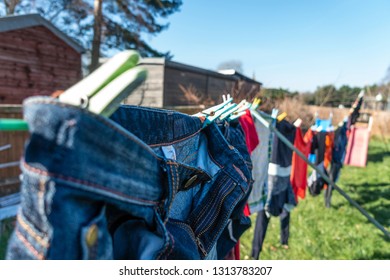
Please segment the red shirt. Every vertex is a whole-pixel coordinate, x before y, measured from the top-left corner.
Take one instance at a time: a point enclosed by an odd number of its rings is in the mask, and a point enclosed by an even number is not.
[[[298,203],[298,196],[302,199],[306,198],[305,197],[307,184],[307,163],[302,159],[294,152],[292,160],[292,169],[290,179],[295,197],[295,198]],[[300,151],[307,157],[308,157],[311,148],[311,144],[313,137],[313,132],[309,129],[303,138],[301,128],[297,127],[296,132],[294,143],[294,146]]]

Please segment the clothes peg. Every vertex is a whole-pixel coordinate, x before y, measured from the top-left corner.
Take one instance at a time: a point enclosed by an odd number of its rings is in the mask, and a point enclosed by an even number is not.
[[[294,126],[299,127],[300,127],[302,123],[302,119],[298,118],[294,123]]]
[[[277,121],[280,122],[284,119],[286,119],[284,118],[288,115],[286,114],[288,113],[284,112],[278,116],[277,117]]]
[[[256,110],[260,104],[261,103],[261,99],[259,98],[255,98],[252,103],[251,108],[251,110]]]
[[[241,112],[235,113],[229,117],[229,121],[233,121],[233,120],[237,119],[246,114],[246,112],[244,111]]]
[[[203,127],[205,127],[217,119],[224,113],[228,111],[237,105],[233,103],[228,103],[228,104],[218,110],[214,112],[214,114],[207,117],[206,118],[203,124]]]
[[[244,100],[241,101],[238,106],[236,113],[239,113],[245,111],[250,108],[251,104],[244,99]]]
[[[240,117],[245,114],[246,110],[250,109],[251,108],[251,104],[245,100],[244,100],[242,101],[241,101],[238,109],[233,112],[229,118],[229,122],[230,121],[234,120]]]
[[[272,108],[271,118],[276,119],[278,114],[279,110],[274,108],[273,110]]]
[[[90,99],[89,104],[89,111],[104,116],[108,117],[114,113],[118,108],[120,106],[120,102],[129,95],[129,93],[133,91],[146,80],[147,74],[147,70],[140,67],[136,67],[125,72],[111,82]]]
[[[221,115],[220,115],[219,119],[222,120],[228,117],[238,109],[236,108],[240,105],[234,104],[236,106],[233,106],[227,111]]]
[[[98,92],[120,75],[133,67],[138,63],[140,56],[136,51],[128,50],[117,54],[81,81],[69,88],[59,96],[59,101],[69,104],[86,108],[88,108],[90,99]]]
[[[231,99],[230,97],[229,99],[220,104],[207,109],[202,111],[200,114],[202,114],[206,116],[206,117],[209,116],[214,115],[216,111],[220,110],[222,108],[233,101],[232,97]]]

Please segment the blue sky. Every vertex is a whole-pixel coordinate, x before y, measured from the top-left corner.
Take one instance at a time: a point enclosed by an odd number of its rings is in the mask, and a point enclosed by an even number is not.
[[[290,90],[313,91],[318,86],[326,84],[360,86],[381,82],[390,64],[390,0],[233,0],[184,0],[180,11],[170,16],[166,21],[170,23],[169,29],[156,36],[148,38],[150,45],[161,51],[171,51],[175,61],[213,70],[222,62],[234,59],[242,62],[245,75],[251,77],[255,74],[256,79],[262,82],[265,87],[282,87]]]

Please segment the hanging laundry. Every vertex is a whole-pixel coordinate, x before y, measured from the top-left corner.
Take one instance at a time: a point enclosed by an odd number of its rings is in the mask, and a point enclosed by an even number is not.
[[[325,120],[317,118],[315,122],[315,125],[311,127],[312,130],[315,135],[314,136],[312,146],[311,153],[315,154],[315,161],[311,161],[320,169],[327,173],[327,169],[331,162],[333,146],[334,139],[332,122],[331,118]],[[321,190],[327,186],[324,180],[314,170],[310,176],[309,175],[308,181],[309,193],[313,196],[320,194]]]
[[[256,260],[259,259],[260,254],[262,250],[268,226],[270,219],[266,214],[265,210],[260,210],[258,214],[254,231],[254,235],[252,244],[252,248],[251,257]],[[285,209],[283,209],[279,217],[280,219],[280,243],[283,245],[288,245],[289,235],[290,216],[290,212]]]
[[[271,133],[269,135],[273,141],[268,144],[269,158],[270,161],[268,169],[268,182],[265,190],[267,194],[267,198],[265,206],[258,211],[252,244],[252,250],[251,257],[258,260],[262,248],[271,214],[276,216],[279,215],[281,228],[281,244],[288,245],[289,233],[290,212],[292,208],[296,203],[290,182],[290,175],[292,156],[292,152],[277,136]],[[279,131],[284,134],[289,141],[293,143],[295,136],[295,127],[284,120],[275,124],[274,124]],[[271,204],[273,211],[272,213],[266,212]],[[270,119],[272,123],[274,120]]]
[[[260,143],[258,135],[256,129],[254,119],[253,119],[249,110],[246,110],[245,115],[241,116],[239,119],[240,124],[245,134],[246,146],[247,144],[249,154],[251,155],[252,153],[259,144]]]
[[[259,141],[254,122],[249,110],[246,110],[245,114],[243,115],[239,118],[239,122],[244,132],[245,136],[245,140],[249,154],[252,154],[252,151],[259,145]],[[239,240],[238,240],[235,246],[231,250],[225,257],[224,259],[227,260],[240,260],[240,244]],[[244,210],[244,215],[248,217],[249,215],[250,217],[250,210],[247,203],[246,204]]]
[[[326,183],[325,181],[319,174],[316,170],[313,170],[311,174],[308,179],[308,185],[309,191],[312,196],[316,196],[320,194]],[[324,166],[323,162],[322,162],[316,166],[320,170],[328,176],[328,173]]]
[[[334,145],[334,132],[332,131],[328,131],[330,132],[326,132],[325,141],[325,147],[324,162],[324,166],[328,169],[329,166],[332,161],[332,157]]]
[[[290,181],[292,157],[292,150],[275,135],[273,140],[271,160],[268,169],[268,187],[267,200],[265,206],[266,213],[269,215],[278,216],[282,213],[283,209],[291,210],[296,204]],[[294,141],[296,127],[284,120],[276,123],[276,127],[292,144]]]
[[[23,179],[21,187],[22,202],[15,229],[8,246],[7,259],[211,259],[222,258],[234,246],[241,235],[250,225],[250,219],[243,215],[243,209],[251,188],[252,176],[249,167],[250,158],[240,126],[226,128],[224,132],[215,122],[204,128],[202,121],[198,118],[175,112],[135,106],[121,106],[110,119],[89,113],[83,109],[62,103],[55,99],[46,97],[33,97],[24,102],[24,109],[31,136],[26,148],[22,163]]]
[[[281,226],[281,242],[284,246],[288,244],[290,212],[292,208],[296,206],[296,202],[290,181],[292,157],[292,152],[276,135],[272,134],[273,138],[270,162],[268,168],[268,174],[267,197],[264,209],[260,210],[257,216],[254,237],[252,243],[252,257],[257,260],[261,251],[269,221],[271,216],[280,216]],[[289,123],[285,120],[276,123],[276,128],[292,143],[294,142],[295,134],[295,126]]]
[[[348,140],[347,135],[347,123],[345,120],[342,125],[337,128],[334,134],[334,147],[332,155],[332,162],[330,172],[330,179],[335,183],[338,181],[341,169],[343,165],[344,159],[346,155],[346,149]],[[325,196],[327,197],[325,203],[326,207],[330,207],[331,202],[332,190],[332,186],[328,186]]]
[[[299,197],[304,200],[306,194],[307,180],[307,174],[308,164],[294,152],[292,160],[292,169],[290,178],[294,194],[297,202]],[[301,127],[297,127],[295,136],[294,145],[301,152],[307,157],[311,151],[314,133],[310,128],[307,132],[303,138]]]
[[[259,121],[256,119],[254,120],[256,132],[260,143],[256,147],[252,152],[251,156],[253,167],[252,173],[254,182],[252,190],[248,199],[248,203],[250,211],[250,213],[256,213],[264,208],[266,198],[268,179],[268,167],[270,156],[270,150],[272,142],[270,144],[270,138],[271,134],[269,129],[266,127]],[[271,121],[271,117],[267,120]]]

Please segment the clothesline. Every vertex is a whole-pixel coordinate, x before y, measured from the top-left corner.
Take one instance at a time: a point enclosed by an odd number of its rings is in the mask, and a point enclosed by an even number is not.
[[[340,188],[321,170],[311,162],[308,159],[304,154],[300,151],[281,133],[273,126],[268,123],[261,115],[261,114],[256,111],[252,110],[252,116],[259,120],[263,125],[269,129],[285,144],[291,149],[310,166],[317,171],[320,176],[331,186],[343,196],[349,202],[355,207],[372,223],[380,230],[382,231],[387,238],[390,238],[390,233],[374,218],[363,208],[355,201],[350,197]]]

